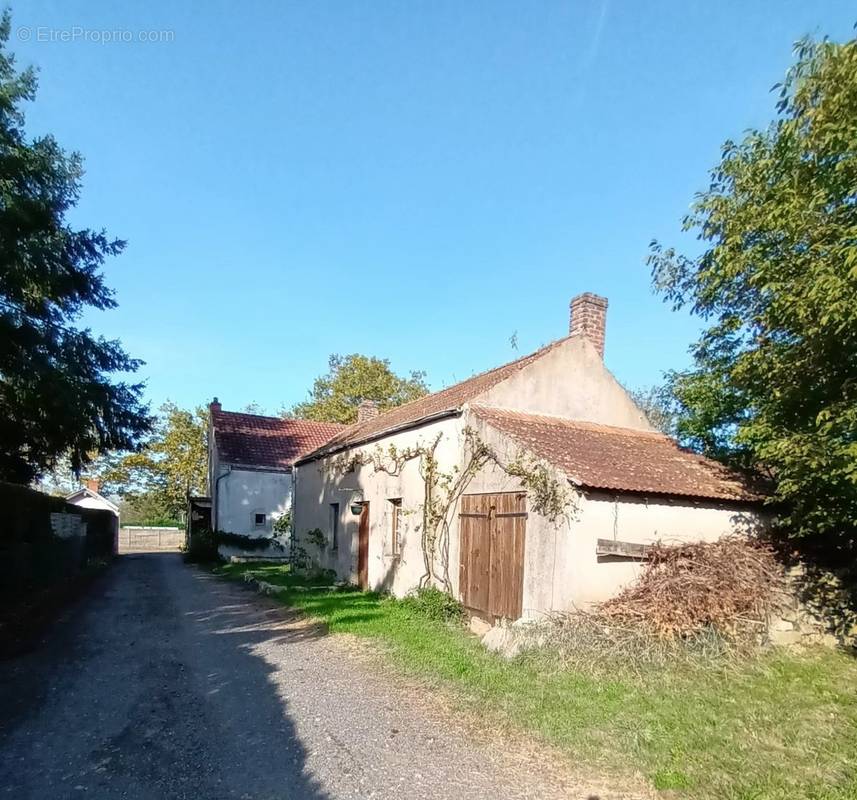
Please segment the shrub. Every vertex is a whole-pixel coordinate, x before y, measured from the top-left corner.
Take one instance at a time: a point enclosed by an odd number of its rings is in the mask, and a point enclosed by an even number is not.
[[[217,544],[227,545],[237,547],[247,551],[260,550],[271,548],[283,550],[284,548],[281,542],[275,538],[269,537],[259,537],[222,531],[216,533],[215,537]]]
[[[410,609],[431,619],[446,621],[459,621],[463,618],[464,610],[460,602],[447,593],[435,587],[425,587],[413,591],[402,600],[403,604]]]
[[[221,560],[218,551],[218,543],[216,535],[212,531],[205,529],[201,529],[193,532],[184,555],[185,561],[189,563],[215,563]]]

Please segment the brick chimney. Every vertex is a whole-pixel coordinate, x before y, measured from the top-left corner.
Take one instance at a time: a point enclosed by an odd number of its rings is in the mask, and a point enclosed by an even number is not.
[[[100,486],[98,478],[87,478],[84,482],[87,489],[94,493],[98,493]]]
[[[357,422],[363,422],[374,418],[379,415],[379,411],[376,401],[369,399],[364,399],[359,405],[357,411]]]
[[[591,293],[584,293],[573,298],[570,303],[569,336],[581,335],[589,339],[603,359],[604,355],[607,304],[608,299]]]
[[[209,406],[210,412],[212,413],[217,412],[221,412],[222,406],[217,397],[215,396]]]

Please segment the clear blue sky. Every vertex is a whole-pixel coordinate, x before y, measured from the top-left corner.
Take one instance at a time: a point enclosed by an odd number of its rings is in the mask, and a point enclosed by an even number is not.
[[[332,352],[359,352],[389,358],[395,370],[425,369],[434,389],[516,357],[508,339],[517,330],[520,355],[566,333],[568,299],[583,290],[608,296],[607,364],[618,378],[632,388],[656,382],[664,370],[683,366],[698,324],[653,297],[644,261],[651,238],[694,246],[679,236],[681,218],[718,158],[720,143],[772,118],[774,98],[769,91],[791,62],[791,43],[805,32],[848,38],[857,15],[853,2],[413,2],[369,0],[115,4],[96,0],[29,0],[14,6],[12,45],[20,60],[40,68],[40,93],[28,116],[31,133],[53,132],[65,147],[83,152],[88,169],[75,221],[129,240],[127,251],[105,268],[120,308],[85,318],[96,332],[122,339],[130,353],[147,361],[141,372],[151,402],[202,403],[216,393],[228,409],[256,401],[271,411],[302,399]],[[172,31],[172,41],[153,43],[56,39],[73,30]]]

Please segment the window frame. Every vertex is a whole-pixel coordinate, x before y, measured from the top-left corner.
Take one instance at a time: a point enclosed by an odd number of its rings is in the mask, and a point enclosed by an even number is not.
[[[261,528],[265,528],[267,524],[267,514],[262,512],[254,512],[254,528],[258,529]],[[258,520],[261,516],[261,522]]]
[[[388,500],[390,511],[390,523],[389,527],[390,533],[391,554],[393,558],[399,558],[401,555],[402,533],[402,520],[403,510],[402,497],[390,498]]]
[[[340,517],[341,511],[339,502],[329,503],[329,505],[331,540],[331,551],[339,551],[339,541]]]

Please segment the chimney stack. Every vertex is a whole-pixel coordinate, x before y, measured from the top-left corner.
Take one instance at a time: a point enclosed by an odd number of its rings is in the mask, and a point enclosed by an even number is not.
[[[359,405],[357,411],[357,422],[363,422],[374,418],[379,415],[379,411],[376,401],[369,399],[364,399]]]
[[[222,406],[217,397],[215,396],[210,404],[209,408],[211,413],[220,412],[222,408]]]
[[[94,493],[98,493],[100,487],[98,478],[87,478],[84,483],[88,490]]]
[[[584,293],[573,298],[570,303],[570,312],[569,335],[573,336],[578,335],[586,337],[595,347],[603,360],[604,354],[607,304],[608,299],[591,293]]]

